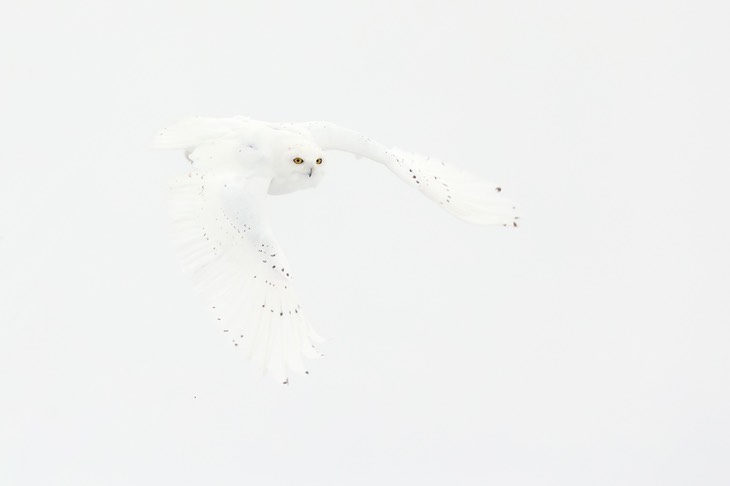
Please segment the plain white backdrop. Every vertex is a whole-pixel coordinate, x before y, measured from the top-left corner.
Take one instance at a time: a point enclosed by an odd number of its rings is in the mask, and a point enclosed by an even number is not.
[[[170,1],[94,2],[6,2],[0,22],[2,60],[0,194],[0,485],[367,485],[373,484],[556,485],[724,485],[730,483],[730,420],[728,172],[730,120],[727,3],[706,1],[566,1],[336,2]],[[329,339],[309,376],[285,387],[259,375],[223,335],[178,268],[167,233],[166,184],[187,167],[181,154],[149,150],[154,132],[180,116],[193,114],[283,121],[328,120],[367,134],[380,142],[436,156],[500,183],[523,210],[520,229],[476,227],[455,220],[375,163],[342,155],[330,158],[330,176],[318,190],[271,198],[275,230],[298,276],[297,285],[316,328]]]

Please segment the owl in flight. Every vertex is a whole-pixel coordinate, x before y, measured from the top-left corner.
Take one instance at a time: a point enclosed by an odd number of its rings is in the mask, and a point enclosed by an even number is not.
[[[154,142],[157,148],[182,149],[191,165],[191,171],[172,182],[170,199],[174,235],[182,262],[198,290],[207,300],[214,314],[235,345],[243,347],[252,361],[260,368],[282,382],[287,384],[290,371],[307,375],[304,358],[321,357],[314,344],[321,341],[305,316],[292,284],[293,272],[267,223],[264,205],[266,194],[279,195],[317,186],[326,172],[328,163],[327,152],[333,150],[345,151],[378,162],[454,216],[471,223],[489,225],[518,226],[515,206],[500,195],[502,189],[437,160],[383,145],[354,131],[326,122],[280,123],[257,121],[243,117],[221,118],[193,117],[184,119],[161,131]]]

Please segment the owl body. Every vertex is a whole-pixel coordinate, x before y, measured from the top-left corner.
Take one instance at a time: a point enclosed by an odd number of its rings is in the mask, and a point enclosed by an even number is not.
[[[270,195],[279,195],[318,186],[326,170],[323,151],[312,139],[304,129],[297,129],[292,125],[261,122],[242,117],[215,119],[198,117],[194,119],[186,119],[158,134],[157,145],[162,148],[184,148],[188,159],[198,169],[208,172],[245,174],[250,177],[265,177],[271,179],[268,191]]]

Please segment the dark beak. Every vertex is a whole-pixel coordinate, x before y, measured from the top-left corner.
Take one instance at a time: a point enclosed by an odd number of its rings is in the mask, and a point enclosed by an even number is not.
[[[313,172],[313,168],[310,168],[309,175],[310,179],[311,177]]]

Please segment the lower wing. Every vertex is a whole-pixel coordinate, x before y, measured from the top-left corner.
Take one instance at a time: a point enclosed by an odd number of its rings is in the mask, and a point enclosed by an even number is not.
[[[204,173],[194,171],[172,182],[170,197],[174,236],[185,271],[190,274],[197,289],[207,300],[213,312],[234,345],[244,347],[256,365],[282,382],[288,382],[289,370],[302,374],[307,373],[302,357],[314,358],[321,356],[314,348],[313,343],[320,340],[303,314],[298,299],[291,286],[292,278],[290,267],[266,223],[261,202],[266,193],[270,180],[263,177],[247,177],[230,173]]]

